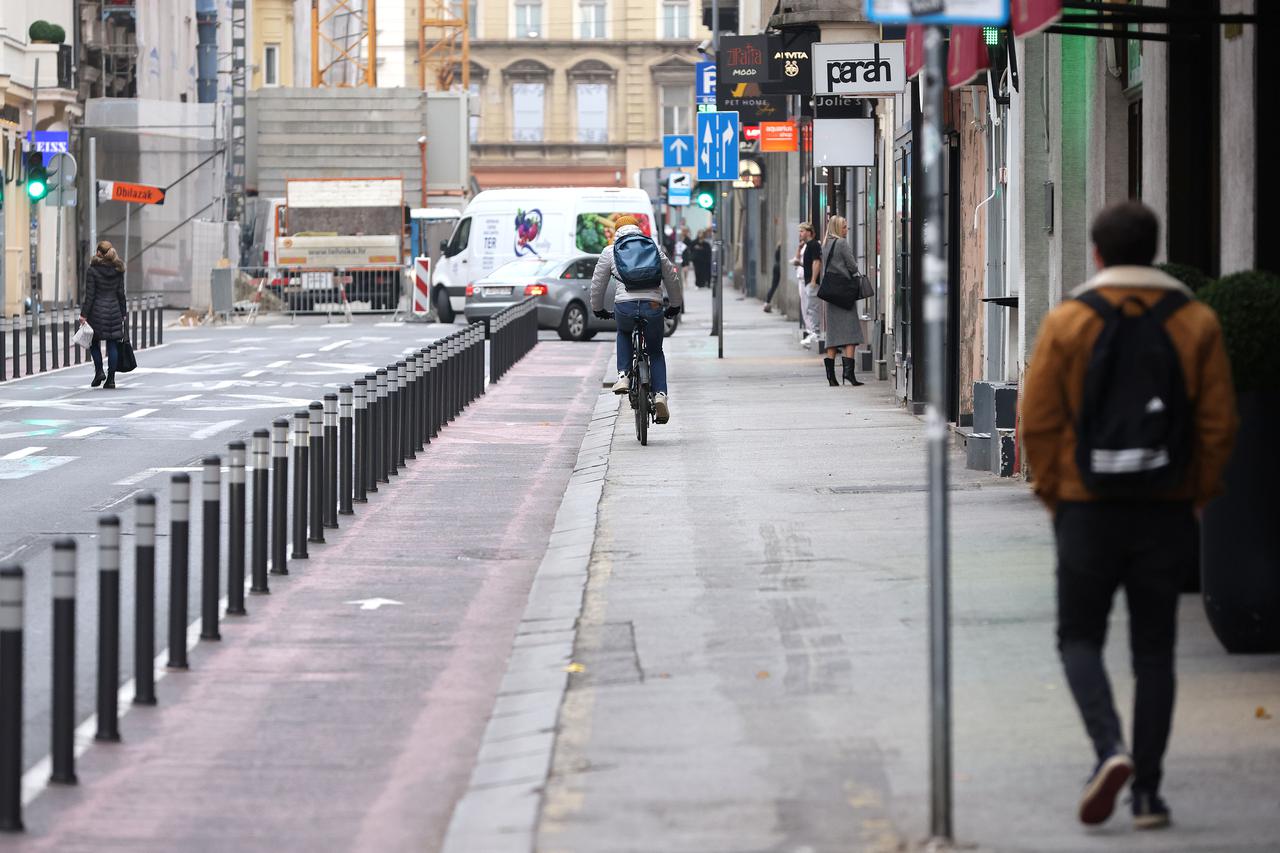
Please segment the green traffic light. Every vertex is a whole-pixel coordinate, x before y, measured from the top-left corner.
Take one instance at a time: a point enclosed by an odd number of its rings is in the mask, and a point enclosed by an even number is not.
[[[1001,32],[1001,28],[994,26],[983,26],[982,31],[984,42],[987,46],[997,46],[1000,44]]]
[[[27,194],[31,201],[39,201],[45,198],[49,191],[47,170],[43,163],[43,158],[41,154],[35,151],[26,153],[26,173],[25,177]]]
[[[715,196],[713,192],[703,190],[698,192],[695,198],[695,202],[697,206],[705,210],[712,210],[715,206]]]
[[[47,184],[42,180],[34,178],[30,178],[27,183],[27,192],[30,199],[36,201],[42,200],[47,195],[48,189]]]

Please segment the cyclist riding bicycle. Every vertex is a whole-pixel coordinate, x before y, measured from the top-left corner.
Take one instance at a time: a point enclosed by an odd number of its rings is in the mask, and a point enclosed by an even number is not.
[[[644,337],[650,361],[652,387],[655,394],[654,405],[655,421],[660,424],[667,423],[670,416],[667,394],[667,373],[663,350],[664,326],[663,317],[676,317],[682,311],[683,295],[679,274],[655,240],[644,235],[635,216],[624,215],[616,218],[614,242],[603,250],[597,263],[591,287],[591,305],[594,315],[606,320],[610,315],[604,306],[604,299],[611,276],[617,280],[614,310],[617,322],[617,365],[619,377],[612,389],[615,394],[626,394],[630,390],[628,372],[633,355],[631,333],[639,317],[645,320]]]

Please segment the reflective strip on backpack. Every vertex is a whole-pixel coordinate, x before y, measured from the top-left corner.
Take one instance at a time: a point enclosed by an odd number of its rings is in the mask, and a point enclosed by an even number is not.
[[[1121,474],[1151,471],[1167,467],[1170,463],[1170,457],[1166,448],[1135,448],[1118,450],[1093,449],[1090,457],[1091,469],[1094,473],[1109,474]]]

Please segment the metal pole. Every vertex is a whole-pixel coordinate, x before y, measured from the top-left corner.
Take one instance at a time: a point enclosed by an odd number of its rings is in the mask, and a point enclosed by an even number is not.
[[[926,378],[928,385],[926,424],[928,463],[930,665],[931,833],[936,839],[952,840],[952,792],[951,695],[949,602],[949,549],[947,427],[945,412],[945,332],[947,317],[947,264],[943,240],[943,195],[944,191],[942,130],[944,120],[945,58],[942,28],[930,25],[925,31],[926,63],[922,157],[926,211],[924,238],[925,257],[924,270],[925,288],[923,317],[926,327]]]
[[[228,500],[229,513],[228,522],[228,600],[226,615],[246,615],[244,582],[245,578],[246,477],[245,473],[246,451],[245,442],[237,440],[228,445],[229,455]]]
[[[91,254],[95,252],[98,241],[98,227],[97,218],[98,198],[97,175],[96,137],[89,137],[89,192],[88,205],[89,227],[89,249]]]
[[[339,515],[353,515],[352,501],[353,497],[354,403],[354,392],[352,386],[342,385],[339,391],[339,469],[338,473],[339,489]]]
[[[19,566],[0,566],[0,831],[17,832],[25,829],[21,818],[23,753],[23,622],[24,572]]]
[[[269,459],[271,436],[268,430],[260,429],[253,432],[252,445],[252,495],[251,594],[269,594],[268,577],[268,538],[269,480]]]
[[[287,419],[280,418],[273,421],[271,432],[272,436],[271,452],[272,460],[272,531],[271,544],[272,554],[270,574],[287,575],[288,511],[288,455],[289,423]]]
[[[123,252],[119,253],[121,258],[125,262],[124,279],[124,284],[126,295],[128,292],[128,282],[129,262],[128,253],[129,245],[132,204],[125,202],[126,206],[125,231],[125,236]]]
[[[118,725],[119,652],[120,590],[120,526],[118,517],[113,514],[99,517],[99,586],[97,704],[97,729],[94,740],[115,742],[120,740]]]
[[[323,403],[324,471],[323,508],[323,527],[335,530],[338,526],[337,511],[338,487],[338,418],[339,398],[337,394],[324,394]]]
[[[308,432],[309,415],[307,411],[295,411],[293,418],[293,486],[292,529],[293,545],[291,560],[308,559],[307,546],[307,517],[308,503],[307,499]]]
[[[202,616],[200,640],[220,641],[218,605],[219,596],[221,461],[219,456],[208,456],[203,459],[202,488],[202,575],[201,598]]]
[[[138,496],[135,505],[136,542],[135,547],[135,615],[134,658],[135,689],[134,704],[155,706],[155,563],[156,541],[156,503],[154,495],[148,492]]]
[[[321,544],[325,542],[323,527],[323,512],[326,488],[324,482],[324,465],[323,404],[313,401],[309,406],[309,446],[310,464],[309,477],[311,482],[310,505],[309,543]]]
[[[52,588],[53,606],[53,660],[51,702],[51,756],[52,768],[50,782],[60,784],[77,784],[77,778],[74,769],[75,687],[76,541],[70,537],[57,540],[53,547]]]
[[[170,562],[169,607],[169,657],[167,665],[169,669],[187,669],[187,629],[189,574],[190,484],[190,476],[186,473],[178,473],[171,476],[170,499]]]

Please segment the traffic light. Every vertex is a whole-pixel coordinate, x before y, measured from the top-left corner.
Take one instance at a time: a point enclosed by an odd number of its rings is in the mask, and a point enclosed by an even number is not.
[[[699,184],[696,188],[693,198],[694,202],[699,208],[710,211],[715,210],[718,193],[713,184],[706,186]]]
[[[40,201],[48,194],[49,188],[47,171],[43,163],[43,155],[37,151],[30,151],[25,154],[26,188],[28,196],[31,201]]]

